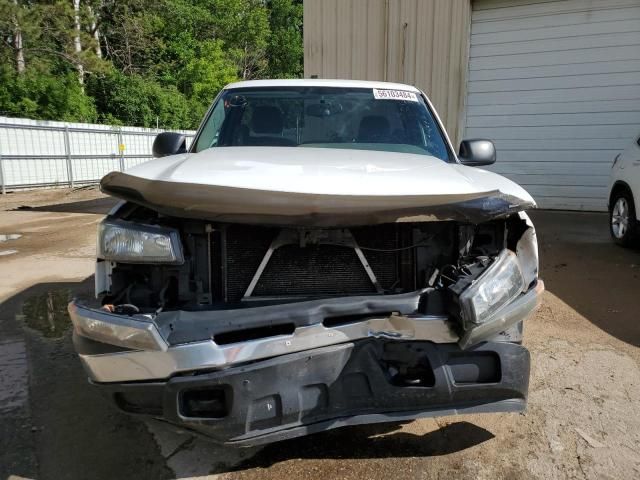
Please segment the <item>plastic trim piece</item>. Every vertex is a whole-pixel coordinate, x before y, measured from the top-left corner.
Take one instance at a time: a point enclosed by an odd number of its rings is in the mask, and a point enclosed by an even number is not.
[[[482,413],[506,411],[520,411],[525,409],[529,382],[530,356],[526,348],[510,343],[484,342],[465,352],[454,344],[439,345],[426,341],[395,342],[388,340],[364,339],[358,341],[300,352],[197,375],[176,376],[165,382],[144,382],[96,385],[109,397],[115,400],[120,396],[136,399],[155,398],[153,404],[161,407],[162,413],[146,412],[163,420],[202,434],[217,442],[239,446],[259,445],[343,426],[409,420],[417,418],[464,413]],[[191,416],[186,408],[184,392],[208,392],[224,392],[224,402],[209,406],[217,409]],[[402,368],[419,365],[432,372],[433,380],[429,385],[397,382],[392,379]],[[461,367],[474,379],[467,383],[457,383],[455,374]]]

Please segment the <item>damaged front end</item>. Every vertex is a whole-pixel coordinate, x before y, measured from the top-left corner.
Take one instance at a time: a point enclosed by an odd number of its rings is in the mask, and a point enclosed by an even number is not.
[[[520,411],[526,406],[529,372],[529,354],[521,344],[524,319],[537,307],[544,286],[538,279],[538,258],[535,231],[527,215],[512,204],[477,223],[448,209],[449,220],[424,221],[424,217],[364,226],[270,226],[180,218],[132,203],[123,203],[100,224],[96,286],[101,305],[70,304],[76,348],[92,381],[101,386],[123,411],[160,417],[228,444],[255,445],[341,426],[468,412]]]

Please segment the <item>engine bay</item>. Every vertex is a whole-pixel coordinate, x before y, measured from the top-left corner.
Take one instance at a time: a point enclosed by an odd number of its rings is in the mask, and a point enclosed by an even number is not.
[[[182,262],[173,264],[151,263],[135,263],[98,259],[97,293],[104,308],[112,312],[128,315],[181,311],[187,312],[232,310],[347,297],[384,297],[420,292],[420,301],[414,313],[424,315],[450,315],[462,321],[459,296],[481,276],[503,251],[517,252],[519,243],[530,226],[522,216],[516,214],[475,225],[453,221],[405,222],[346,228],[305,228],[207,222],[165,216],[147,208],[127,203],[109,216],[107,221],[174,229],[178,233],[182,250]],[[365,316],[375,312],[363,310],[352,314]],[[536,278],[529,275],[528,284]],[[394,312],[381,306],[389,314]]]

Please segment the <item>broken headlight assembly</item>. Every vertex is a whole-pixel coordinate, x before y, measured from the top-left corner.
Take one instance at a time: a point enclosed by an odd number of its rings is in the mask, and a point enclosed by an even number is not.
[[[143,316],[128,317],[120,315],[115,315],[105,311],[92,310],[72,303],[69,307],[69,312],[76,331],[82,336],[96,341],[125,348],[139,350],[165,351],[167,347],[166,343],[157,331],[153,323]]]
[[[168,228],[122,221],[105,221],[100,224],[98,230],[98,240],[97,245],[98,257],[108,260],[126,263],[151,263],[180,264],[184,263],[184,258],[178,230]]]
[[[512,251],[504,249],[498,256],[492,264],[461,294],[459,302],[464,323],[466,328],[482,324],[493,317],[500,309],[511,302],[521,294],[525,288],[525,283],[517,257]]]

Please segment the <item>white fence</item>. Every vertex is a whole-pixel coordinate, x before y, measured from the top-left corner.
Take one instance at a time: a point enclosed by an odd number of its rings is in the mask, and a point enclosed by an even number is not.
[[[136,127],[121,127],[91,124],[55,122],[4,117],[0,116],[0,188],[3,194],[8,189],[28,188],[52,186],[70,186],[97,183],[106,173],[117,170],[121,171],[152,158],[151,151],[153,142],[157,134],[163,131]],[[185,134],[189,145],[195,133],[194,131],[179,131]]]

